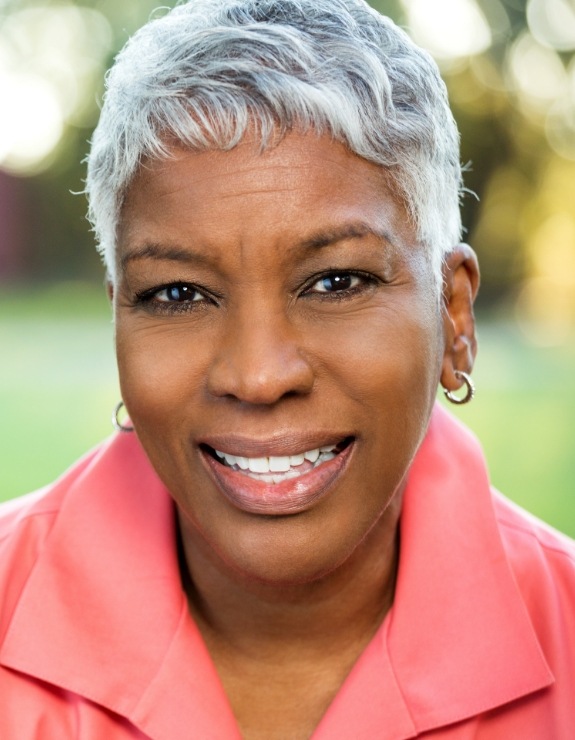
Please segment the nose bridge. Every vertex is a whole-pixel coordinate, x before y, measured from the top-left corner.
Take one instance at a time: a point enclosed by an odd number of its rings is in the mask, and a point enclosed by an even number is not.
[[[272,404],[287,395],[308,393],[313,385],[313,371],[305,356],[300,335],[290,320],[287,309],[271,305],[272,300],[253,301],[248,309],[232,311],[209,371],[208,386],[212,395],[232,397],[251,404]]]

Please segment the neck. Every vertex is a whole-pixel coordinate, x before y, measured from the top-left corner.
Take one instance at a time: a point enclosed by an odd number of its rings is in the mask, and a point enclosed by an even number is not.
[[[259,582],[232,571],[214,555],[203,540],[180,520],[183,580],[192,614],[209,647],[217,643],[240,653],[270,650],[291,653],[301,651],[322,653],[334,644],[357,645],[359,651],[368,643],[392,605],[398,564],[398,523],[402,497],[398,495],[355,551],[333,571],[306,583]]]

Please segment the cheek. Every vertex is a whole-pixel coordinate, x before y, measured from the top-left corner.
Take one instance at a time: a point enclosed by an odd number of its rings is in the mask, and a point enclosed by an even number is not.
[[[364,321],[335,342],[333,337],[325,337],[326,352],[331,351],[331,372],[326,373],[327,383],[332,383],[342,397],[344,408],[349,401],[353,402],[347,407],[358,413],[359,429],[362,438],[362,477],[366,485],[366,491],[372,491],[375,510],[387,502],[387,499],[399,484],[427,430],[435,399],[442,362],[441,323],[438,313],[431,309],[427,311],[417,307],[415,300],[412,303],[412,311],[381,311],[372,321]],[[383,494],[386,502],[383,502],[377,498]],[[381,481],[387,481],[382,489]]]
[[[405,305],[382,306],[377,309],[334,318],[327,316],[321,322],[301,318],[298,323],[302,350],[314,371],[317,388],[326,402],[343,395],[349,401],[373,407],[404,405],[406,414],[411,408],[419,415],[422,403],[428,406],[435,396],[441,364],[440,339],[440,317],[426,305],[418,305],[418,296],[412,294]],[[171,422],[197,410],[199,406],[208,402],[207,381],[214,356],[226,354],[219,337],[225,327],[214,326],[198,328],[185,325],[169,326],[163,323],[141,327],[136,320],[120,316],[117,323],[116,344],[122,396],[134,419],[151,420],[158,424],[170,414]],[[222,335],[231,336],[229,330]]]
[[[382,403],[388,404],[395,400],[411,398],[409,406],[422,407],[417,398],[427,403],[434,398],[441,368],[441,316],[425,302],[420,306],[416,296],[404,306],[388,306],[353,317],[353,321],[340,321],[332,326],[328,323],[319,331],[314,333],[313,346],[314,357],[327,380],[337,385],[356,401],[376,407]]]
[[[359,441],[356,460],[343,485],[322,507],[290,522],[252,522],[229,508],[212,489],[188,444],[198,429],[217,421],[226,424],[241,424],[244,417],[234,413],[234,405],[212,403],[206,380],[214,357],[222,351],[218,326],[195,331],[181,323],[179,327],[160,325],[140,328],[136,322],[121,318],[117,325],[117,347],[122,393],[150,459],[181,510],[190,539],[200,537],[226,563],[265,580],[313,578],[343,562],[375,526],[393,498],[425,430],[439,373],[437,321],[432,313],[421,309],[412,293],[404,306],[400,302],[371,311],[359,311],[345,318],[306,321],[300,316],[298,330],[302,348],[314,369],[316,382],[310,395],[297,398],[297,420],[327,420],[358,431]],[[281,407],[289,416],[291,404]],[[225,420],[216,418],[219,413],[227,414]]]
[[[174,415],[185,411],[196,404],[203,391],[208,361],[206,350],[196,334],[188,329],[159,326],[148,326],[144,329],[135,327],[132,322],[119,319],[116,332],[116,350],[122,396],[135,421],[151,419],[156,424],[173,423]]]

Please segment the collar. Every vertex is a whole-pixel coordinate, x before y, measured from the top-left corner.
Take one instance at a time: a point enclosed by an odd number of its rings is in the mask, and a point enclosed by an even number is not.
[[[134,435],[116,435],[78,475],[60,482],[70,487],[43,550],[24,587],[0,652],[1,664],[85,697],[124,717],[155,740],[185,740],[192,725],[201,738],[239,738],[239,732],[211,660],[188,611],[180,583],[176,553],[174,512],[171,499],[149,464]],[[314,740],[379,737],[405,738],[485,712],[546,687],[553,682],[505,555],[497,526],[481,451],[473,436],[437,406],[427,434],[410,470],[401,519],[401,552],[395,603],[384,623],[359,660],[314,734]]]
[[[507,560],[494,512],[490,487],[481,448],[473,435],[437,404],[427,434],[410,470],[401,514],[399,571],[394,603],[384,624],[357,663],[349,678],[319,727],[314,740],[332,740],[351,736],[361,738],[381,737],[382,727],[386,738],[408,738],[476,716],[543,689],[555,681],[541,650],[532,623]],[[356,712],[353,733],[346,735],[342,728],[346,722],[343,702],[363,708],[367,699],[371,710]]]
[[[154,740],[189,740],[190,718],[202,739],[240,738],[237,725],[199,632],[188,615],[186,599],[181,587],[176,549],[175,515],[171,498],[155,474],[134,435],[117,435],[105,444],[77,478],[73,470],[56,485],[69,486],[62,505],[39,558],[26,583],[0,651],[0,663],[83,697],[127,719]]]

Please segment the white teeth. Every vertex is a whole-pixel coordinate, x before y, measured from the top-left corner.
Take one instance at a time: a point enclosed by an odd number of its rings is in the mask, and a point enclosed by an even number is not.
[[[289,461],[290,463],[290,467],[296,467],[302,464],[303,464],[304,460],[305,460],[305,456],[302,452],[302,454],[294,455],[290,456]]]
[[[237,459],[237,465],[243,470],[248,470],[249,468],[249,462],[248,458],[238,456],[236,459]]]
[[[261,475],[263,480],[269,478],[269,482],[279,483],[287,478],[296,477],[302,473],[295,469],[302,465],[306,460],[315,465],[331,460],[336,456],[335,449],[336,445],[328,445],[291,456],[275,456],[252,458],[238,456],[214,450],[216,454],[227,466]]]
[[[266,473],[270,472],[269,458],[265,457],[261,458],[248,458],[248,467],[251,472],[258,473]]]
[[[290,457],[281,457],[269,456],[269,468],[270,472],[286,472],[290,469],[291,465]]]
[[[312,463],[315,463],[319,457],[320,453],[320,449],[316,449],[305,452],[304,455],[305,459]]]

